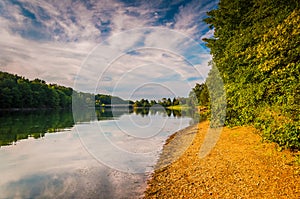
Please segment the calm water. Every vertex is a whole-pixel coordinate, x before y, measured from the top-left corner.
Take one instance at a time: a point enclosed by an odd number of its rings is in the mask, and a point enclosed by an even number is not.
[[[0,198],[140,198],[146,186],[146,181],[156,162],[165,140],[172,133],[189,125],[191,118],[182,113],[160,110],[139,110],[135,112],[124,109],[120,110],[102,109],[92,113],[81,111],[75,114],[67,111],[53,112],[46,111],[42,112],[8,113],[0,113],[0,120]]]

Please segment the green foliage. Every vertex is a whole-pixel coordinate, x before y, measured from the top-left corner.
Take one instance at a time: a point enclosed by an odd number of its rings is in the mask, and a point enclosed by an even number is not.
[[[203,106],[208,106],[209,100],[209,95],[208,88],[206,84],[207,83],[198,84],[197,82],[194,88],[193,88],[191,92],[193,92],[195,95],[197,99],[198,103],[198,105]],[[190,96],[192,96],[192,93],[190,93]]]
[[[287,117],[277,112],[281,111],[277,108],[275,107],[271,109],[265,108],[260,110],[263,111],[256,120],[255,122],[255,126],[261,130],[262,130],[264,139],[273,141],[279,144],[279,146],[283,148],[298,149],[300,148],[300,122]]]
[[[164,107],[169,107],[176,106],[182,104],[181,100],[184,98],[176,98],[174,97],[172,101],[171,98],[163,98],[157,102],[155,101],[157,100],[150,100],[150,103],[148,99],[146,99],[136,100],[133,105],[134,107],[147,108],[151,107],[157,104],[158,104]]]
[[[176,106],[180,104],[180,103],[179,99],[174,97],[172,102],[172,106]]]
[[[279,0],[238,0],[234,1],[226,0],[221,0],[218,9],[208,12],[209,18],[204,20],[214,28],[214,38],[210,39],[205,39],[213,57],[213,63],[217,68],[223,80],[226,93],[227,103],[226,125],[236,125],[253,124],[263,132],[263,138],[277,142],[281,147],[296,149],[300,149],[299,114],[300,116],[300,86],[299,82],[300,72],[300,17],[299,2],[295,0],[291,0],[287,3]],[[213,73],[210,73],[208,79],[213,79]]]
[[[45,81],[37,79],[30,81],[22,77],[3,72],[0,71],[0,109],[7,109],[18,108],[22,109],[27,108],[70,108],[72,101],[71,97],[72,95],[73,89],[53,84],[48,85]]]
[[[209,93],[209,100],[210,118],[211,122],[210,123],[211,127],[217,127],[224,126],[226,113],[226,98],[224,88],[224,84],[222,78],[221,78],[216,66],[213,64],[207,78],[206,83]]]
[[[159,104],[164,107],[168,107],[173,105],[173,103],[171,99],[170,98],[166,99],[168,98],[162,98],[162,100],[159,100],[158,104]],[[176,102],[176,99],[174,97],[173,102],[174,100],[174,98]]]
[[[139,108],[148,108],[157,103],[156,102],[155,100],[152,100],[150,103],[148,99],[142,99],[140,100],[136,100],[133,105],[134,107]]]

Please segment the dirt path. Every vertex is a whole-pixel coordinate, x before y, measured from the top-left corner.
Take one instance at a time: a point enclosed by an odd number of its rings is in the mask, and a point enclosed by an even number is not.
[[[201,160],[198,155],[199,149],[203,141],[209,123],[207,121],[195,126],[191,127],[179,132],[167,141],[157,166],[158,168],[153,175],[152,179],[148,183],[148,188],[145,193],[145,198],[246,198],[300,198],[300,169],[299,165],[295,164],[293,154],[288,151],[279,152],[273,143],[262,143],[260,136],[254,133],[255,129],[248,127],[224,128],[217,144],[210,154]],[[190,145],[187,150],[181,144],[186,142]],[[176,160],[174,159],[183,151],[185,152]],[[191,140],[191,136],[195,136],[191,143],[187,140]],[[171,162],[170,166],[162,167]]]

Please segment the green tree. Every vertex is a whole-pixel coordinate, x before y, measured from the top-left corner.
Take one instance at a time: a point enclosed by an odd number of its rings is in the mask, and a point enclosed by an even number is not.
[[[208,12],[209,17],[205,20],[214,30],[214,38],[204,39],[211,50],[213,57],[213,69],[218,72],[224,83],[224,88],[226,93],[227,105],[226,124],[232,125],[255,124],[257,128],[261,129],[265,138],[275,141],[282,146],[292,148],[300,148],[300,140],[299,117],[300,113],[299,98],[300,91],[299,87],[300,65],[299,57],[300,47],[300,20],[299,1],[295,0],[291,0],[287,3],[279,0],[238,0],[234,1],[226,0],[221,0],[217,9]],[[211,86],[213,82],[215,72],[211,72],[208,77],[211,83],[207,85],[210,92],[210,98],[214,98]]]
[[[180,103],[179,99],[178,99],[174,97],[172,102],[173,106],[179,105]]]
[[[32,92],[31,90],[29,81],[23,78],[19,78],[21,79],[18,79],[18,84],[21,97],[21,102],[20,106],[21,108],[28,107],[32,107]]]
[[[150,102],[150,106],[153,106],[158,103],[154,100],[151,100]]]
[[[61,86],[54,84],[48,85],[45,81],[37,79],[30,81],[22,77],[3,72],[0,72],[0,108],[55,108],[67,108],[71,107],[72,101],[72,97],[73,89]]]
[[[209,101],[209,94],[208,89],[206,83],[201,83],[203,84],[196,83],[195,87],[192,90],[196,96],[197,98],[198,104],[202,106],[207,106]]]
[[[168,98],[166,102],[166,106],[169,107],[167,106],[172,106],[172,102],[170,98]]]

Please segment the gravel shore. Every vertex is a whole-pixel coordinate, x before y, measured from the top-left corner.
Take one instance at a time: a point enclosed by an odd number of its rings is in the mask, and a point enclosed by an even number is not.
[[[145,192],[145,198],[247,198],[300,198],[300,167],[295,161],[295,154],[288,151],[279,151],[274,143],[269,143],[261,142],[261,138],[252,127],[247,127],[223,128],[220,138],[215,146],[208,156],[201,158],[198,155],[210,122],[206,121],[190,127],[189,127],[174,134],[167,140],[155,170],[151,178],[148,182],[148,186]]]

